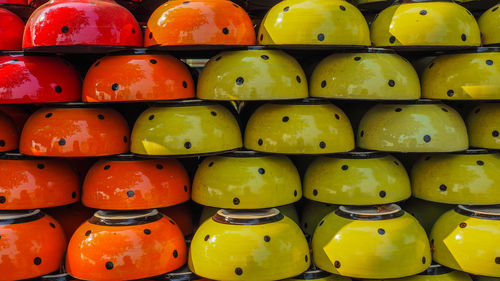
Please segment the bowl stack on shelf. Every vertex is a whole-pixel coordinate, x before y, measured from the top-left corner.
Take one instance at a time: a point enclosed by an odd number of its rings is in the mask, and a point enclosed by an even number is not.
[[[414,281],[490,281],[500,279],[500,191],[500,46],[500,5],[487,0],[442,1],[328,0],[169,0],[42,0],[24,1],[0,0],[0,145],[0,280],[144,280],[314,280],[347,281],[359,279]]]

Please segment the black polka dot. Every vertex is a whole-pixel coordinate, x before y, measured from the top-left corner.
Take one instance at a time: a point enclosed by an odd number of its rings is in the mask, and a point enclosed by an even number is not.
[[[500,264],[500,257],[496,257],[495,259],[495,263],[498,264]]]
[[[182,3],[184,4],[189,4],[189,1],[185,1],[185,2]]]
[[[395,85],[395,81],[394,80],[390,80],[389,79],[388,84],[390,87],[394,87]]]
[[[229,29],[225,27],[225,28],[222,29],[223,34],[227,34],[225,35],[229,34]]]
[[[341,117],[337,114],[334,115],[337,120],[341,119],[339,118]]]
[[[144,231],[144,234],[149,235],[151,234],[151,230],[149,229],[144,229],[143,233]]]
[[[0,147],[4,147],[6,144],[7,143],[3,140],[0,140]]]
[[[324,220],[322,220],[319,225],[321,226],[324,222]]]
[[[175,222],[173,220],[169,220],[169,222],[173,225],[175,225]]]
[[[113,84],[112,85],[112,90],[115,91],[119,89],[119,84],[115,83]]]
[[[344,6],[340,5],[339,8],[343,11],[347,10],[346,9]]]
[[[358,56],[353,58],[355,59],[353,60],[357,61],[361,60],[361,57]]]
[[[259,168],[258,171],[260,175],[261,173],[261,175],[265,173],[265,170],[263,168]]]
[[[110,165],[105,165],[104,168],[104,170],[106,170],[110,169]]]
[[[497,130],[493,130],[495,131],[492,131],[492,136],[496,138],[497,137],[499,136],[499,132]]]
[[[385,234],[385,230],[381,228],[380,229],[379,227],[378,232],[380,235],[384,235]]]
[[[318,195],[318,190],[314,189],[313,191],[313,195],[316,196]]]
[[[161,164],[156,164],[156,168],[159,169],[163,169],[163,165]]]
[[[300,76],[297,75],[296,78],[297,82],[300,83],[301,83],[301,79]]]
[[[233,204],[235,205],[239,205],[240,201],[239,198],[235,198],[237,197],[233,198]]]
[[[322,143],[321,141],[319,145],[320,147],[322,149],[326,148],[326,143],[322,141]]]
[[[265,242],[269,242],[271,240],[270,236],[266,235],[265,237],[264,235],[264,240]]]
[[[243,273],[242,269],[238,267],[235,269],[235,273],[238,275],[242,275]]]
[[[397,108],[396,107],[395,112],[401,112],[402,110],[402,108]]]
[[[429,142],[431,141],[431,137],[429,135],[425,135],[423,138],[424,142],[428,143]]]
[[[428,68],[429,68],[429,69],[433,67],[434,63],[431,63]]]
[[[263,140],[261,139],[258,140],[258,145],[261,146],[263,145]]]
[[[184,191],[187,192],[188,190],[188,188],[185,184],[184,189]]]
[[[52,113],[47,113],[45,116],[45,118],[49,118],[54,114]]]
[[[151,31],[149,34],[149,39],[152,39],[153,38],[153,34]]]
[[[244,82],[244,78],[242,77],[238,77],[236,80],[236,84],[238,85],[242,85]]]
[[[178,257],[178,253],[177,250],[174,250],[173,253],[173,257],[176,258]]]
[[[211,115],[213,116],[217,116],[217,112],[213,111],[211,111]]]
[[[148,119],[151,120],[153,120],[155,117],[155,115],[150,115]]]
[[[151,58],[150,63],[155,64],[157,63],[157,60],[153,59],[152,60]]]
[[[445,108],[443,107],[441,108],[444,112],[448,112],[449,111]]]
[[[66,140],[62,138],[62,139],[59,140],[58,143],[60,146],[64,146],[66,144]]]
[[[324,41],[325,37],[324,34],[320,33],[319,35],[318,33],[317,39],[320,41]]]
[[[492,12],[494,12],[499,8],[497,7],[496,7],[492,9]]]
[[[72,196],[71,194],[72,198],[76,198],[77,197],[77,193],[76,192],[72,192]]]
[[[486,60],[486,64],[489,65],[493,65],[493,61],[491,60]]]
[[[182,84],[184,88],[187,88],[188,86],[187,82],[185,81],[183,81]]]
[[[263,34],[260,35],[260,39],[262,42],[263,38]]]
[[[98,119],[103,120],[104,120],[104,116],[101,114],[99,114],[98,117]]]
[[[398,167],[399,165],[399,163],[397,161],[393,161],[393,163],[397,165]]]
[[[136,29],[132,28],[131,31],[134,35],[135,34],[135,30]]]
[[[56,93],[61,93],[62,91],[62,90],[61,86],[57,85],[57,87],[56,85],[54,89]]]
[[[135,194],[134,191],[130,190],[128,192],[127,190],[127,195],[129,198],[134,197]]]
[[[294,190],[294,196],[295,198],[298,194],[297,190]]]
[[[422,263],[425,264],[426,262],[426,258],[424,257],[422,257]]]
[[[100,61],[99,61],[95,63],[94,67],[97,67],[100,63]]]
[[[191,144],[190,142],[185,142],[184,146],[186,149],[190,149],[192,145]]]
[[[335,268],[340,268],[341,264],[339,261],[335,261],[334,264]]]
[[[391,36],[389,40],[390,43],[395,43],[396,39],[394,36]]]
[[[464,222],[463,222],[459,224],[460,229],[461,228],[464,228],[468,225]]]
[[[219,61],[222,57],[223,56],[220,56],[216,58],[215,61]]]
[[[340,168],[343,170],[347,170],[348,169],[348,165],[344,165]]]
[[[127,136],[124,136],[123,138],[123,142],[126,143],[127,143],[128,139]]]
[[[454,91],[452,90],[448,90],[447,93],[448,96],[450,97],[454,96]]]
[[[475,163],[477,163],[477,165],[483,166],[484,164],[484,162],[480,160],[479,160]]]
[[[33,262],[34,262],[35,265],[39,265],[43,262],[42,261],[40,257],[36,257]]]
[[[364,132],[365,131],[361,130],[360,135],[360,137],[363,137],[364,136]]]
[[[321,87],[324,88],[326,87],[327,83],[324,79],[321,83]]]
[[[461,37],[462,41],[466,41],[467,37],[465,34],[462,34]]]
[[[206,235],[204,239],[204,241],[208,241],[210,237],[209,235]]]
[[[261,55],[261,58],[265,60],[268,60],[269,58],[269,56],[265,55]]]
[[[208,167],[212,167],[214,163],[215,162],[210,162],[208,166]]]
[[[420,13],[420,15],[426,15],[427,13],[427,11],[425,10],[421,10]]]
[[[383,198],[386,196],[386,192],[384,191],[380,191],[379,194],[380,197]]]
[[[233,6],[237,8],[239,8],[239,6],[237,4],[233,3]]]
[[[105,266],[107,270],[109,270],[113,269],[114,266],[112,262],[106,262]]]
[[[288,6],[284,8],[283,11],[285,12],[289,11],[289,7]]]
[[[56,228],[55,224],[51,222],[49,224],[52,228]]]
[[[61,28],[61,32],[64,33],[68,33],[69,32],[69,28],[66,26],[64,26]]]
[[[91,230],[89,230],[85,232],[85,236],[90,236],[91,232]]]
[[[445,191],[447,190],[447,186],[443,184],[441,184],[439,188],[440,190],[444,192]]]
[[[288,122],[289,121],[289,117],[288,116],[284,116],[282,119],[282,122]]]
[[[44,169],[45,167],[45,165],[40,163],[38,165],[37,163],[37,168],[40,169]]]
[[[0,196],[0,204],[2,204],[6,202],[6,197],[2,196]]]

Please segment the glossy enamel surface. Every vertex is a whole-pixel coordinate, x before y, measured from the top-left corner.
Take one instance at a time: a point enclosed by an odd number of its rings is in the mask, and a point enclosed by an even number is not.
[[[498,78],[500,75],[500,49],[493,49],[489,52],[484,48],[485,52],[476,52],[446,55],[439,56],[435,59],[425,68],[422,78],[422,94],[424,98],[439,99],[473,100],[490,99],[500,99],[500,81]]]
[[[310,261],[309,250],[305,238],[297,224],[286,216],[277,221],[258,224],[252,224],[251,220],[262,219],[261,214],[269,211],[247,211],[242,216],[249,224],[218,223],[213,219],[206,220],[200,227],[193,238],[190,249],[189,264],[190,269],[198,275],[208,278],[219,280],[277,280],[295,276],[303,272],[309,267]],[[231,211],[225,211],[229,217],[233,216]],[[271,209],[277,213],[280,213],[275,209]]]
[[[316,0],[312,1],[306,0],[286,0],[277,4],[267,13],[262,22],[258,34],[258,42],[262,45],[290,44],[309,45],[356,45],[367,46],[371,45],[368,25],[365,19],[359,10],[348,2],[340,0]]]
[[[412,100],[420,98],[420,84],[418,76],[410,63],[403,58],[396,54],[390,53],[378,53],[340,53],[331,55],[320,62],[312,74],[310,85],[310,96],[317,97],[347,99],[372,99],[395,100]]]
[[[467,131],[464,122],[459,114],[452,108],[443,104],[379,104],[370,109],[363,117],[359,125],[357,143],[360,148],[384,151],[407,152],[441,152],[460,151],[468,148],[468,140]]]
[[[16,125],[12,119],[4,113],[0,111],[0,152],[3,152],[17,149],[19,145],[19,136],[18,129]]]
[[[476,107],[470,112],[467,121],[467,125],[469,134],[470,146],[477,147],[495,149],[500,149],[500,103],[491,103],[487,104],[482,104]]]
[[[274,207],[289,204],[298,201],[302,196],[301,180],[298,171],[292,162],[286,156],[249,156],[236,154],[227,156],[213,156],[205,159],[198,168],[193,181],[193,192],[192,197],[194,201],[202,205],[221,208],[242,209],[253,209]]]
[[[385,218],[378,218],[387,208],[391,208],[391,212],[400,208],[395,205],[377,207],[360,207],[360,214],[368,218],[362,219],[345,218],[339,215],[338,210],[325,217],[317,227],[313,237],[312,246],[315,264],[320,268],[331,273],[358,278],[398,278],[419,273],[426,269],[431,263],[431,256],[429,243],[425,232],[416,219],[407,213],[395,215],[397,213],[388,213]]]
[[[53,272],[59,269],[65,249],[66,243],[65,235],[60,225],[51,217],[42,213],[38,210],[31,211],[11,212],[2,212],[0,215],[0,257],[1,261],[0,266],[1,275],[0,280],[6,281],[32,278]]]
[[[46,156],[82,157],[109,155],[123,153],[129,151],[129,130],[128,125],[124,118],[115,110],[108,108],[56,108],[47,107],[38,110],[29,118],[25,125],[21,135],[20,148],[20,152],[27,155]]]
[[[23,40],[23,48],[44,46],[91,45],[114,46],[129,46],[142,47],[142,35],[141,28],[132,14],[125,8],[119,5],[112,0],[52,0],[37,9],[30,17],[26,24]],[[68,18],[68,14],[75,15]]]
[[[0,103],[4,104],[13,103],[39,103],[76,101],[80,100],[81,94],[81,79],[77,71],[64,59],[54,56],[48,56],[26,55],[22,53],[12,53],[0,56]]]
[[[320,157],[310,164],[304,178],[304,196],[309,199],[331,204],[350,205],[374,205],[398,202],[408,198],[411,194],[411,190],[409,178],[401,162],[392,156],[388,155],[381,155],[381,157],[359,159],[355,159],[326,157]]]
[[[338,208],[338,205],[328,204],[310,200],[305,200],[304,204],[302,208],[300,224],[301,227],[304,232],[311,237],[313,234],[318,224],[325,216],[334,211]]]
[[[478,20],[479,27],[481,31],[482,37],[482,41],[483,45],[500,44],[500,4],[497,4],[484,12]]]
[[[430,238],[433,242],[434,248],[433,257],[436,262],[451,268],[477,275],[482,275],[494,277],[500,277],[500,246],[496,242],[500,240],[500,208],[496,205],[495,206],[477,207],[458,207],[454,210],[449,211],[439,218],[432,230]],[[461,214],[456,211],[465,209],[480,213],[479,215]]]
[[[481,42],[479,27],[472,14],[461,6],[453,2],[425,1],[427,2],[407,3],[399,4],[388,7],[379,14],[371,26],[371,40],[375,46],[385,46],[389,47],[396,46],[479,46]]]
[[[135,124],[132,132],[131,151],[136,154],[159,155],[187,155],[218,152],[240,148],[242,145],[241,134],[238,123],[232,113],[227,109],[221,105],[213,104],[199,104],[196,105],[152,107],[143,112],[139,117]]]
[[[500,153],[489,154],[486,151],[485,154],[444,154],[428,156],[423,157],[413,165],[411,176],[413,192],[414,196],[421,199],[437,202],[452,204],[500,204],[500,192],[497,187],[500,186]]]
[[[133,210],[159,208],[175,205],[189,200],[190,196],[190,184],[188,175],[184,168],[177,160],[173,159],[141,160],[138,159],[127,161],[115,160],[99,160],[88,172],[84,182],[83,189],[82,201],[86,206],[98,209],[117,210]]]
[[[301,103],[293,104],[277,104],[269,103],[258,108],[251,117],[248,122],[245,133],[245,147],[252,150],[275,153],[298,154],[315,154],[341,152],[349,151],[354,148],[354,139],[351,125],[349,119],[342,110],[334,105],[327,102],[321,102],[316,104]]]
[[[138,279],[150,277],[166,273],[180,267],[185,263],[187,258],[186,245],[182,233],[177,225],[167,217],[160,214],[155,210],[132,213],[112,213],[113,220],[107,218],[101,219],[100,224],[94,224],[92,219],[80,226],[74,234],[69,243],[66,261],[66,268],[69,274],[77,278],[87,280],[100,280],[113,281]],[[101,211],[94,215],[93,219],[100,215]],[[153,219],[144,218],[144,216],[154,216]]]
[[[167,2],[156,9],[151,16],[148,21],[144,39],[146,47],[154,45],[202,45],[206,44],[213,45],[253,45],[255,42],[255,32],[251,21],[244,9],[230,1],[220,0],[195,0],[189,1],[177,0]]]
[[[412,197],[410,199],[402,203],[401,206],[403,209],[416,218],[425,230],[428,235],[430,235],[432,228],[434,224],[441,215],[455,207],[455,205],[446,204],[423,200]]]
[[[188,68],[179,60],[169,55],[149,54],[139,54],[135,55],[115,55],[107,56],[94,63],[87,73],[84,81],[83,88],[82,100],[90,102],[131,101],[183,99],[191,98],[195,97],[194,83]]]
[[[290,204],[286,205],[273,207],[280,211],[280,213],[289,218],[293,221],[298,225],[299,225],[299,216],[296,209],[294,204]],[[204,206],[202,210],[202,211],[199,222],[200,226],[205,220],[210,219],[215,215],[220,208],[219,208]]]
[[[15,14],[6,9],[0,8],[0,34],[2,38],[0,42],[0,50],[21,50],[22,39],[24,28],[24,22]]]
[[[249,50],[226,52],[221,53],[212,58],[203,70],[198,82],[197,93],[197,97],[201,99],[216,100],[268,100],[291,99],[299,99],[308,97],[308,89],[306,76],[299,63],[291,56],[282,51],[276,50],[256,49],[254,50]]]
[[[18,159],[14,160],[4,159],[0,159],[0,209],[5,210],[11,210],[32,209],[52,207],[65,205],[73,203],[79,200],[80,196],[80,181],[78,175],[66,161],[62,160],[47,159],[33,160],[24,160]]]

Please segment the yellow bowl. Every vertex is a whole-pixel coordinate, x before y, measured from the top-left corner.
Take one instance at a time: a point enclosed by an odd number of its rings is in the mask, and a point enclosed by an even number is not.
[[[319,269],[311,269],[298,276],[292,278],[286,279],[284,280],[287,281],[295,281],[306,280],[327,281],[351,281],[352,279],[347,277],[336,275],[323,271]]]
[[[227,155],[207,157],[199,166],[194,177],[192,191],[192,199],[202,205],[220,208],[243,209],[255,209],[275,207],[293,203],[299,200],[302,196],[301,180],[298,172],[291,160],[284,156],[270,156],[250,151],[238,151]]]
[[[435,261],[445,266],[472,274],[496,277],[500,277],[500,205],[484,206],[467,206],[459,205],[454,210],[450,210],[440,217],[433,227],[430,238],[434,248],[433,257]]]
[[[480,149],[472,149],[461,153],[429,155],[421,157],[413,166],[411,175],[413,194],[416,198],[431,201],[450,204],[473,204],[477,205],[500,204],[500,171],[500,153],[491,153],[486,150]]]
[[[317,158],[308,168],[305,174],[304,181],[304,196],[308,199],[326,203],[344,205],[377,205],[398,202],[406,199],[411,196],[411,190],[409,177],[402,163],[391,155],[375,152],[351,152],[328,157],[321,156]]]
[[[163,104],[149,108],[140,115],[134,126],[131,137],[131,152],[143,155],[182,155],[205,154],[233,150],[242,147],[241,132],[237,121],[232,113],[222,105],[193,100]]]
[[[419,274],[407,277],[400,278],[394,279],[382,279],[388,281],[446,281],[472,281],[471,276],[466,273],[458,271],[453,270],[445,267],[439,264],[432,264],[428,269],[423,272]],[[381,280],[373,280],[373,279],[369,281],[383,281]]]
[[[467,124],[469,135],[470,145],[474,147],[478,147],[492,149],[500,149],[500,103],[485,103],[474,108],[470,113],[467,120]]]
[[[299,224],[299,217],[296,209],[294,205],[291,204],[287,205],[274,207],[280,211],[280,213],[289,218],[297,224]],[[212,207],[204,206],[202,210],[199,222],[200,225],[208,219],[209,219],[215,215],[220,208],[216,208]]]
[[[477,49],[457,54],[441,55],[430,62],[424,70],[422,76],[422,95],[424,98],[453,100],[487,100],[500,99],[500,67],[500,48],[477,48]]]
[[[370,29],[372,43],[376,46],[385,46],[389,47],[398,46],[480,46],[481,42],[479,27],[472,14],[461,6],[451,1],[450,2],[428,1],[424,2],[416,1],[408,1],[408,3],[397,4],[389,7],[379,13],[376,19],[372,24]]]
[[[483,45],[487,45],[500,44],[500,3],[485,11],[481,16],[478,21],[479,26],[482,36],[482,41]]]
[[[333,54],[322,60],[316,67],[310,79],[310,96],[317,97],[343,99],[393,100],[415,100],[420,98],[420,84],[418,76],[415,70],[409,62],[391,50],[376,48],[369,48],[356,53],[341,53]]]
[[[325,216],[334,211],[338,208],[338,205],[328,204],[310,200],[305,200],[304,204],[302,208],[301,215],[300,225],[306,236],[311,238],[318,224]]]
[[[425,230],[428,235],[430,235],[433,226],[438,219],[442,215],[446,212],[454,208],[455,205],[439,203],[428,201],[423,200],[412,197],[410,199],[402,203],[401,206],[404,210],[416,218]]]
[[[468,140],[467,131],[464,122],[459,114],[452,108],[438,102],[426,101],[422,100],[414,104],[378,104],[371,109],[363,116],[358,129],[358,136],[357,143],[360,148],[374,150],[397,152],[444,152],[461,151],[468,148]]]
[[[278,50],[270,50],[259,47],[254,47],[247,50],[224,52],[217,55],[210,60],[203,70],[198,80],[197,93],[197,97],[201,99],[212,100],[269,100],[300,99],[308,97],[308,86],[306,76],[300,65],[293,57],[282,51]]]
[[[265,16],[260,26],[257,38],[260,45],[345,45],[367,46],[371,45],[368,25],[362,14],[356,7],[345,1],[341,0],[286,0],[280,2],[270,9]]]
[[[244,144],[247,149],[264,152],[288,154],[319,154],[351,151],[354,147],[354,138],[350,121],[343,111],[329,102],[315,99],[308,99],[300,101],[275,103],[265,104],[257,109],[250,118],[246,127],[244,140]]]
[[[310,264],[309,249],[305,237],[296,223],[281,214],[276,208],[260,210],[219,210],[213,218],[205,221],[199,228],[192,239],[188,263],[191,270],[196,274],[203,277],[218,280],[278,280],[295,276],[307,270]]]
[[[320,268],[331,273],[357,278],[401,278],[422,272],[431,264],[431,255],[429,242],[425,232],[416,219],[404,211],[396,204],[377,206],[358,206],[354,207],[342,206],[334,212],[325,217],[318,225],[313,236],[312,246],[315,264]]]

